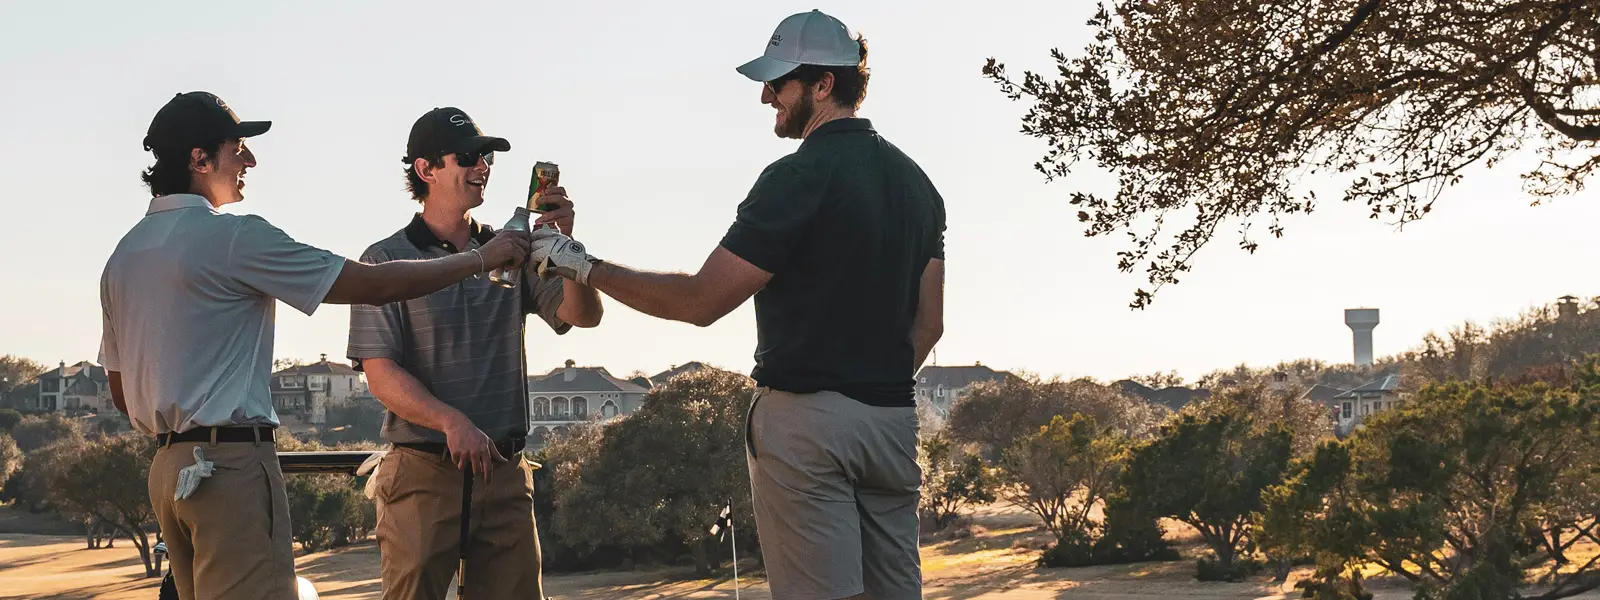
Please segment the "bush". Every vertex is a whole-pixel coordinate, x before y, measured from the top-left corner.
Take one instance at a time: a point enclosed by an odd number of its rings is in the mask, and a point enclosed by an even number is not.
[[[1039,561],[1040,565],[1046,567],[1075,567],[1178,560],[1182,557],[1163,537],[1164,532],[1155,518],[1140,514],[1128,504],[1114,501],[1107,505],[1104,532],[1098,540],[1092,540],[1084,533],[1069,533],[1064,540],[1059,540],[1044,552]]]
[[[1083,535],[1076,533],[1071,533],[1064,539],[1060,539],[1043,553],[1038,561],[1040,565],[1046,567],[1079,567],[1100,564],[1094,554],[1094,545]]]
[[[1313,600],[1373,600],[1374,595],[1366,590],[1359,571],[1354,571],[1350,576],[1346,577],[1334,571],[1319,569],[1313,577],[1299,580],[1294,587],[1302,592],[1302,598]]]
[[[379,402],[362,400],[329,408],[325,425],[320,435],[320,441],[325,444],[332,444],[369,441],[376,442],[381,439],[381,429],[386,410]]]
[[[924,526],[934,532],[942,531],[953,524],[965,509],[994,502],[997,483],[978,455],[966,451],[953,443],[944,434],[936,434],[921,439],[919,457],[924,478],[918,515]]]
[[[82,438],[69,438],[26,453],[22,462],[22,468],[14,473],[0,492],[0,499],[16,502],[19,506],[33,513],[38,513],[53,509],[53,504],[49,482],[56,472],[67,467],[64,459],[74,453],[86,443]]]
[[[376,506],[357,489],[351,476],[325,474],[321,475],[297,475],[286,478],[285,486],[288,493],[292,538],[309,552],[331,547],[338,547],[365,540],[376,526]]]
[[[284,477],[289,506],[292,539],[309,551],[342,546],[366,540],[376,528],[376,504],[363,493],[368,476],[356,477],[339,474],[298,474]],[[337,450],[379,450],[374,443],[350,443],[327,446],[315,441],[307,442],[291,437],[280,437],[276,447],[279,452]]]
[[[71,440],[83,441],[84,437],[81,426],[77,421],[69,419],[59,413],[47,413],[42,416],[25,416],[11,431],[11,435],[22,452],[29,453],[60,441]]]
[[[1231,561],[1223,561],[1218,559],[1215,554],[1200,558],[1197,562],[1197,577],[1198,581],[1217,582],[1237,582],[1260,573],[1265,567],[1264,562],[1253,558],[1236,557]]]
[[[1151,561],[1177,561],[1182,557],[1164,538],[1164,530],[1156,517],[1140,512],[1136,506],[1116,498],[1108,502],[1105,511],[1105,530],[1103,536],[1095,542],[1094,553],[1096,564],[1120,564]]]
[[[0,433],[0,489],[2,489],[11,476],[22,468],[24,457],[14,440],[4,433]]]
[[[9,432],[19,424],[23,418],[22,414],[14,409],[6,408],[0,408],[0,431]]]

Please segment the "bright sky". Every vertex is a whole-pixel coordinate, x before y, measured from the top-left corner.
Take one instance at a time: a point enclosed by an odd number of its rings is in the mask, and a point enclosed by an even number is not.
[[[498,226],[513,212],[535,160],[557,161],[578,208],[577,233],[596,255],[638,267],[692,271],[713,248],[760,170],[796,146],[771,134],[773,111],[758,102],[760,87],[736,74],[733,67],[757,55],[781,18],[818,7],[869,36],[873,74],[862,115],[922,165],[946,198],[949,219],[947,333],[937,349],[939,364],[983,364],[1044,374],[1109,378],[1172,368],[1191,378],[1214,368],[1300,357],[1348,362],[1352,348],[1341,310],[1364,305],[1383,310],[1374,345],[1379,355],[1405,350],[1428,331],[1506,315],[1566,294],[1597,295],[1584,266],[1600,262],[1592,228],[1600,213],[1592,192],[1531,209],[1516,177],[1525,160],[1473,173],[1422,222],[1402,231],[1366,218],[1365,207],[1328,203],[1250,256],[1227,236],[1201,255],[1197,268],[1143,312],[1126,308],[1142,277],[1114,269],[1125,237],[1085,239],[1067,199],[1074,188],[1106,189],[1104,180],[1088,175],[1047,185],[1032,168],[1044,145],[1017,132],[1025,105],[1008,101],[980,73],[987,56],[1006,60],[1013,71],[1050,69],[1049,48],[1081,49],[1090,3],[1001,0],[982,3],[862,0],[830,5],[761,2],[280,2],[265,3],[25,3],[0,10],[0,159],[10,180],[0,239],[0,350],[49,363],[94,359],[100,332],[98,278],[109,252],[149,202],[137,175],[151,160],[139,144],[152,115],[174,93],[202,89],[219,94],[245,119],[274,121],[272,132],[250,141],[260,164],[248,174],[247,200],[227,210],[259,214],[300,240],[351,256],[406,224],[416,206],[404,192],[400,158],[411,122],[434,106],[457,105],[514,147],[498,159],[479,218]],[[530,326],[530,367],[541,372],[569,358],[621,374],[701,360],[744,371],[753,365],[754,321],[749,303],[709,329],[657,321],[608,300],[604,325],[560,337]],[[328,304],[310,318],[279,305],[277,356],[343,359],[349,308]]]

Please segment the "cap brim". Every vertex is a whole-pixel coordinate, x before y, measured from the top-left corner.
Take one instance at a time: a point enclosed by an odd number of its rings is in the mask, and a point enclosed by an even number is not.
[[[237,124],[234,128],[234,135],[237,137],[251,137],[260,135],[266,133],[271,127],[271,121],[245,121]]]
[[[505,152],[510,150],[510,146],[509,141],[503,138],[488,136],[476,136],[466,139],[454,145],[446,152],[458,152],[472,150],[481,150],[486,148],[498,152]]]
[[[740,66],[736,70],[741,74],[752,80],[760,82],[768,82],[778,78],[794,70],[799,64],[774,59],[766,56],[761,56]]]

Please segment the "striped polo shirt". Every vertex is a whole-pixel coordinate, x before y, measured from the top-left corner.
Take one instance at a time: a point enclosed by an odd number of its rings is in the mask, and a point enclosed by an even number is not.
[[[389,358],[414,377],[439,400],[463,412],[495,442],[526,436],[528,424],[526,381],[525,315],[537,314],[559,335],[571,329],[555,315],[564,295],[561,278],[540,279],[529,267],[524,273],[518,290],[505,289],[491,282],[485,273],[423,297],[379,306],[352,304],[347,355],[360,371],[362,359]],[[418,213],[407,227],[367,248],[360,260],[369,263],[437,258],[479,247],[495,237],[493,228],[471,221],[473,233],[467,248],[458,249],[451,243],[436,237]],[[389,410],[383,419],[382,438],[391,443],[446,442],[443,433],[406,421]]]

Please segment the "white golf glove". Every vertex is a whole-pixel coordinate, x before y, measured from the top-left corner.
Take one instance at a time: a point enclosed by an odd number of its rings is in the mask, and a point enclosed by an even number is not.
[[[203,478],[207,478],[213,475],[215,469],[213,461],[205,460],[201,446],[194,446],[193,451],[195,461],[193,465],[180,469],[174,496],[174,501],[181,501],[191,496],[199,486]]]
[[[592,266],[600,260],[590,256],[582,244],[550,228],[542,228],[532,232],[532,249],[528,262],[535,265],[539,276],[544,277],[553,274],[587,285]]]

